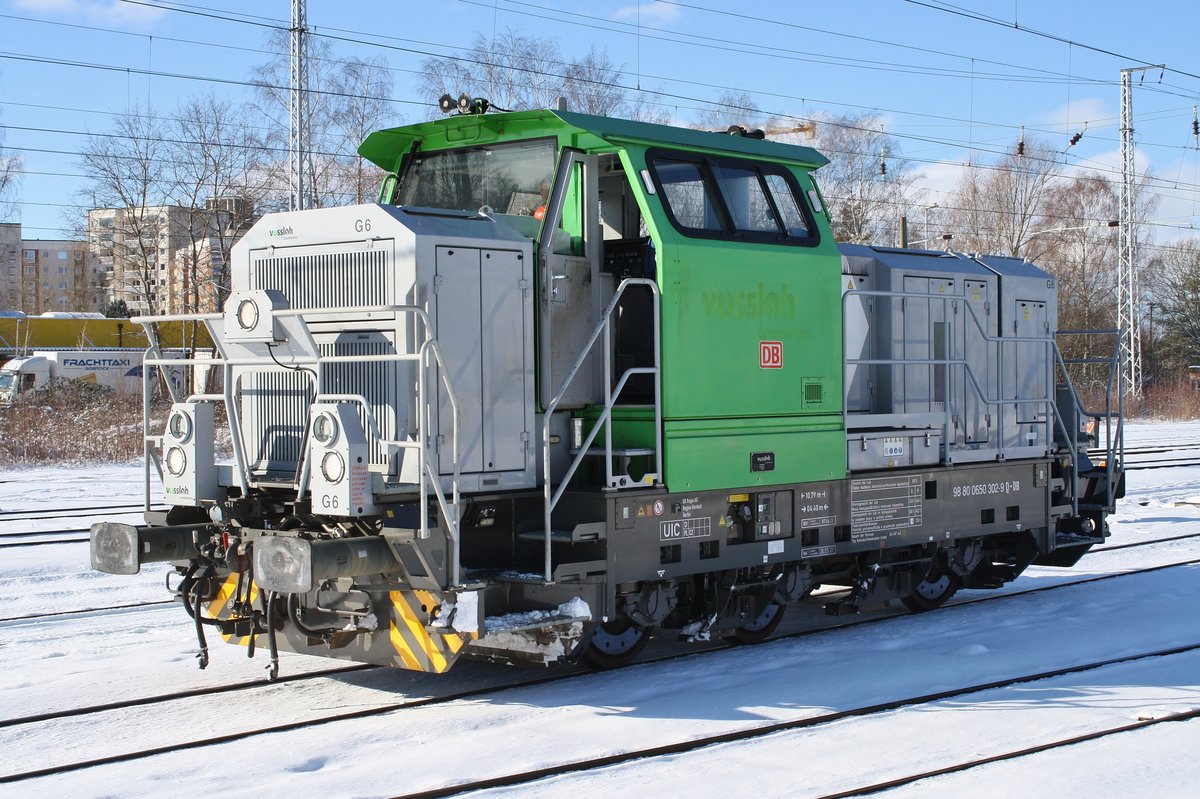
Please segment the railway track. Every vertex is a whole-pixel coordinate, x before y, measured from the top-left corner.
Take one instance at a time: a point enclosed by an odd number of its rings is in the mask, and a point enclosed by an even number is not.
[[[36,621],[54,618],[86,616],[111,612],[152,608],[156,606],[176,604],[175,600],[169,599],[107,606],[98,608],[89,608],[73,610],[58,611],[0,618],[0,624],[18,622]]]
[[[1200,650],[1200,642],[1187,645],[1145,652],[909,697],[738,730],[662,745],[492,777],[430,790],[399,795],[393,799],[438,799],[468,792],[524,785],[543,779],[579,773],[641,760],[681,754],[721,744],[750,741],[779,733],[822,726],[847,719],[859,718],[909,707],[917,707],[986,691],[1011,687],[1148,659],[1191,653]],[[929,777],[1034,753],[1162,723],[1200,717],[1200,710],[1192,710],[1069,739],[991,758],[981,758],[971,762],[830,795],[823,799],[864,795],[907,784]]]
[[[820,799],[847,799],[854,797],[871,795],[887,790],[912,784],[926,779],[958,773],[986,765],[1013,760],[1041,753],[1144,729],[1166,723],[1189,721],[1200,718],[1200,708],[1145,719],[1050,742],[966,761],[943,767],[835,793],[823,795]]]
[[[55,536],[78,535],[90,532],[88,528],[68,528],[70,529],[52,530],[27,530],[12,532],[0,532],[0,541],[4,541],[7,539],[18,539],[31,538],[41,536]]]
[[[0,543],[0,549],[22,548],[49,545],[53,545],[79,543],[87,543],[90,539],[86,537],[76,537],[74,538],[64,538],[47,540],[8,542]]]
[[[22,509],[10,511],[0,511],[0,522],[17,521],[28,521],[63,518],[71,518],[96,515],[100,513],[114,512],[139,513],[144,512],[144,506],[140,502],[135,504],[74,507],[41,510],[33,509]],[[167,510],[167,506],[152,506],[150,510],[157,511]]]
[[[224,744],[268,734],[293,731],[343,721],[373,717],[402,710],[444,704],[577,678],[591,672],[578,667],[568,667],[560,671],[505,683],[405,701],[190,740],[129,752],[0,776],[0,785],[105,765],[128,762],[164,753]],[[32,715],[0,722],[0,728],[22,726],[198,697],[268,688],[279,682],[296,682],[354,672],[379,671],[384,667],[355,664],[323,671],[284,676],[274,683],[264,680],[181,691],[117,702]],[[1200,558],[1180,562],[1006,593],[978,597],[948,604],[941,611],[1069,587],[1198,564]],[[1153,656],[1160,653],[1149,653],[1015,679],[1009,682],[975,686],[917,699],[928,702],[972,692]],[[909,613],[898,612],[777,635],[766,644],[884,622]],[[721,641],[683,652],[662,655],[638,661],[637,665],[664,663],[733,648]],[[428,796],[447,796],[457,792],[518,783],[499,783],[478,786],[462,785]],[[875,712],[916,703],[916,699],[904,699],[897,702],[871,706]],[[825,723],[854,715],[853,710],[815,719],[812,723]],[[774,731],[810,726],[804,721],[788,722]],[[620,755],[617,762],[651,756],[645,752]],[[590,769],[612,764],[598,760],[584,769],[576,767],[559,773]],[[723,742],[723,736],[715,736],[707,745]],[[1179,650],[1200,649],[1200,644]]]

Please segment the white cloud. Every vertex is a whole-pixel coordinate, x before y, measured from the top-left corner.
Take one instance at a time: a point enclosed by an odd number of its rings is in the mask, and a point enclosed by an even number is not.
[[[942,161],[931,164],[919,165],[918,175],[914,183],[914,188],[923,193],[927,203],[945,203],[946,198],[952,193],[959,183],[965,167],[965,163],[959,162]]]
[[[1083,129],[1084,123],[1090,123],[1091,127],[1116,125],[1119,119],[1119,112],[1107,101],[1100,98],[1078,98],[1053,110],[1037,121],[1042,125],[1049,126],[1061,129],[1068,134]]]
[[[111,25],[133,25],[141,27],[149,27],[166,13],[164,9],[121,2],[117,0],[15,0],[15,6],[20,9],[42,13],[47,16],[63,17],[75,22],[101,23]]]
[[[651,25],[674,22],[681,16],[681,7],[651,0],[640,4],[640,23]],[[639,20],[639,4],[621,7],[615,13],[615,17],[620,20],[633,21]]]
[[[1122,167],[1122,161],[1119,148],[1105,151],[1074,159],[1071,171],[1078,173],[1091,172],[1099,172],[1114,181],[1120,182]],[[1153,168],[1157,171],[1152,158],[1147,151],[1135,147],[1134,154],[1135,169],[1139,173],[1145,172],[1149,168]],[[1163,174],[1156,174],[1156,178],[1162,179],[1167,176]]]

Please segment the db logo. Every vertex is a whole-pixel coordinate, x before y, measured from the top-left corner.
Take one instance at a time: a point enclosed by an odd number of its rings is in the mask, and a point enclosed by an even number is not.
[[[760,367],[766,369],[778,369],[783,367],[783,346],[782,342],[776,341],[762,341],[760,344]]]

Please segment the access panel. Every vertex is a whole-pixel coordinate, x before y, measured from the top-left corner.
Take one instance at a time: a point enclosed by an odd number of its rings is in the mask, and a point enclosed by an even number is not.
[[[527,432],[525,426],[526,343],[524,339],[526,306],[522,256],[519,252],[461,247],[437,247],[436,334],[459,405],[460,472],[464,474],[524,470],[526,463]],[[439,465],[442,474],[452,473],[451,439],[453,418],[450,402],[439,384],[439,432],[442,437]]]

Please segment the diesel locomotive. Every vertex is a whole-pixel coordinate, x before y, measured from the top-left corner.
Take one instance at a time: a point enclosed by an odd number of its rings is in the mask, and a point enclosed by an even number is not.
[[[491,113],[477,100],[445,118],[373,133],[359,152],[386,172],[377,203],[267,215],[234,247],[231,294],[220,313],[143,319],[156,360],[162,323],[200,322],[210,335],[224,382],[220,392],[174,396],[165,421],[145,417],[147,508],[144,526],[100,522],[91,531],[91,565],[104,573],[133,574],[146,562],[171,562],[168,584],[193,621],[206,665],[206,630],[250,649],[268,647],[275,676],[279,650],[443,673],[461,656],[533,664],[578,657],[604,668],[628,663],[656,631],[690,640],[764,641],[789,606],[817,589],[830,614],[897,599],[915,611],[938,607],[960,588],[997,588],[1033,564],[1068,566],[1108,535],[1106,519],[1123,493],[1119,384],[1109,383],[1103,410],[1085,411],[1057,344],[1056,280],[1023,259],[835,243],[815,172],[828,160],[813,149],[732,130],[730,135],[552,110]],[[168,511],[149,509],[151,474],[158,474]],[[1099,426],[1103,447],[1089,449],[1088,429]],[[228,452],[214,444],[219,426],[228,428]]]

